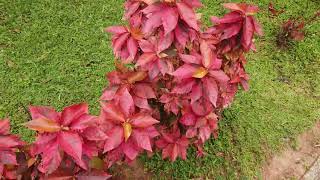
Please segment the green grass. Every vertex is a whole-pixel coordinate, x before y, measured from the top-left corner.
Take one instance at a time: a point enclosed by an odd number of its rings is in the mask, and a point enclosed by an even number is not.
[[[238,94],[235,103],[224,112],[224,118],[220,123],[220,133],[218,139],[209,141],[205,147],[208,154],[205,158],[197,159],[192,148],[186,161],[178,161],[174,163],[163,161],[157,153],[152,159],[141,158],[145,161],[145,167],[157,177],[169,177],[181,179],[186,179],[194,177],[204,177],[220,179],[246,179],[261,178],[261,164],[266,161],[267,157],[278,151],[285,145],[292,142],[297,135],[313,125],[320,116],[320,22],[307,26],[307,37],[303,42],[294,43],[289,50],[279,50],[275,45],[275,37],[280,23],[286,19],[299,16],[310,17],[320,6],[317,0],[305,0],[273,1],[277,8],[284,8],[286,12],[275,18],[270,18],[267,9],[269,0],[255,0],[251,2],[259,5],[262,10],[258,18],[264,26],[265,36],[256,40],[258,52],[249,54],[247,70],[251,76],[251,88],[249,92],[242,92]],[[99,105],[97,101],[106,83],[104,73],[112,69],[113,57],[110,47],[110,37],[103,33],[103,28],[109,25],[121,23],[122,5],[118,0],[103,1],[99,0],[92,1],[76,0],[61,1],[45,0],[29,1],[25,0],[0,1],[0,118],[8,117],[12,119],[13,132],[23,135],[25,140],[31,140],[34,134],[19,125],[29,119],[27,111],[28,105],[51,105],[61,110],[64,106],[85,101],[89,102],[93,113],[98,114]],[[221,15],[224,11],[221,7],[222,0],[204,0],[205,8],[200,11],[208,24],[210,15]]]

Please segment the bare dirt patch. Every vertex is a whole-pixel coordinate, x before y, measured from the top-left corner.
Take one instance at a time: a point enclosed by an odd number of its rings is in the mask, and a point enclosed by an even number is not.
[[[301,179],[306,172],[315,162],[320,155],[320,122],[318,122],[313,128],[299,136],[297,142],[297,148],[294,149],[289,147],[285,150],[279,154],[270,159],[263,169],[263,179],[268,180],[296,179]]]
[[[152,175],[145,171],[144,168],[143,164],[141,161],[137,160],[129,165],[116,165],[114,168],[114,170],[116,171],[112,172],[113,177],[110,179],[115,180],[150,180],[152,179]]]

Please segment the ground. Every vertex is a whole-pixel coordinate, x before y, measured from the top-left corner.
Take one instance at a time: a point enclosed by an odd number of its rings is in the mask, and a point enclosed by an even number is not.
[[[145,168],[158,179],[169,177],[183,179],[202,177],[221,179],[245,179],[262,178],[262,165],[276,152],[289,145],[294,147],[296,136],[309,128],[320,118],[320,26],[319,21],[306,27],[307,35],[305,41],[294,43],[288,50],[282,50],[276,47],[275,39],[281,22],[289,18],[302,16],[306,18],[312,16],[314,12],[320,9],[320,5],[317,0],[291,0],[285,1],[281,0],[273,1],[276,8],[285,9],[284,13],[275,18],[271,18],[268,9],[269,0],[255,0],[249,1],[260,6],[261,10],[258,19],[264,25],[265,36],[256,39],[258,53],[251,53],[248,57],[248,65],[247,70],[251,77],[250,83],[251,87],[250,91],[238,93],[234,104],[224,112],[224,117],[221,121],[219,138],[208,142],[205,147],[207,154],[205,158],[199,159],[195,158],[194,150],[190,150],[187,161],[178,160],[175,164],[162,160],[157,152],[151,160],[145,156],[141,158]],[[99,107],[98,99],[103,89],[107,83],[104,77],[105,73],[113,69],[113,57],[110,45],[110,37],[103,32],[103,27],[122,23],[121,19],[123,11],[122,1],[116,0],[103,1],[99,0],[90,1],[80,0],[57,1],[51,0],[2,0],[0,6],[0,118],[10,117],[12,121],[13,132],[23,135],[25,140],[33,139],[33,134],[20,124],[29,120],[27,109],[30,104],[37,105],[50,105],[55,107],[59,110],[68,105],[85,101],[89,102],[92,112],[97,114]],[[201,10],[205,23],[209,24],[209,15],[221,15],[225,12],[221,6],[222,0],[203,0],[205,7]]]

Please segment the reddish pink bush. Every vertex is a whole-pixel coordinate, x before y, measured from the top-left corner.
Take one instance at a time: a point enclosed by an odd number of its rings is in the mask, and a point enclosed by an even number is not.
[[[186,160],[188,147],[192,145],[198,149],[198,156],[204,156],[203,145],[211,137],[218,137],[218,123],[222,110],[231,104],[239,86],[248,91],[249,77],[245,70],[245,53],[256,48],[253,43],[254,34],[262,35],[261,27],[253,16],[258,11],[258,7],[245,4],[228,3],[223,6],[231,11],[222,18],[215,17],[211,18],[213,25],[205,29],[201,27],[200,17],[196,14],[195,9],[203,6],[199,0],[127,0],[125,4],[125,13],[124,18],[129,22],[127,26],[114,26],[104,29],[112,34],[112,48],[117,59],[115,62],[116,70],[106,74],[109,84],[104,91],[101,97],[101,110],[99,116],[93,116],[89,114],[87,104],[78,104],[64,108],[62,112],[56,112],[52,107],[30,107],[32,120],[24,124],[29,128],[38,132],[36,140],[33,144],[22,149],[23,143],[14,136],[8,135],[9,125],[7,120],[0,122],[0,172],[4,177],[14,178],[10,173],[15,171],[18,164],[22,167],[15,177],[28,175],[33,177],[44,178],[50,177],[89,178],[97,177],[105,179],[111,177],[105,171],[114,163],[120,161],[130,162],[136,159],[138,155],[145,151],[151,155],[155,149],[162,151],[162,157],[174,161],[179,157]],[[16,162],[15,153],[18,147],[23,156]],[[7,154],[6,158],[1,154]]]

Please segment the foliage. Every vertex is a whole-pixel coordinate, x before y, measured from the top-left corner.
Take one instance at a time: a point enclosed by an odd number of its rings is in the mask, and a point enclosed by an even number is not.
[[[8,120],[1,121],[1,137],[0,150],[10,155],[11,161],[1,156],[0,169],[4,177],[11,178],[21,177],[28,175],[34,178],[83,178],[102,177],[106,179],[110,177],[105,171],[114,163],[123,160],[129,163],[134,160],[141,153],[145,151],[152,154],[154,144],[162,153],[163,159],[168,158],[173,162],[178,158],[187,159],[187,149],[191,144],[198,148],[198,156],[204,156],[202,145],[212,136],[217,137],[218,125],[222,110],[231,104],[240,85],[247,91],[249,77],[245,70],[245,53],[255,49],[253,38],[255,34],[262,35],[262,28],[253,16],[258,12],[258,7],[246,4],[227,3],[223,6],[231,11],[221,18],[212,17],[213,26],[203,29],[201,27],[200,16],[194,11],[202,6],[200,0],[190,0],[136,1],[128,0],[125,4],[125,13],[124,18],[129,22],[128,26],[112,26],[104,30],[113,34],[112,45],[116,59],[116,70],[106,74],[110,83],[101,96],[101,111],[98,117],[90,115],[88,111],[88,105],[84,103],[74,105],[64,108],[62,112],[56,112],[52,107],[30,107],[32,120],[24,124],[29,128],[38,132],[37,140],[32,144],[23,148],[23,144],[14,136],[8,135]],[[19,163],[15,161],[15,151],[18,147],[20,156]],[[15,177],[9,174],[17,170]],[[10,138],[8,142],[1,139]]]

